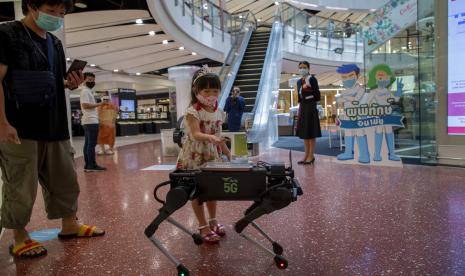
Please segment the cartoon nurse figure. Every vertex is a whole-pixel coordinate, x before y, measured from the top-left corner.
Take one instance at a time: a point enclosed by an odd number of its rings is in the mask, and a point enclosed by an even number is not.
[[[360,73],[360,68],[355,64],[346,64],[339,67],[337,70],[341,77],[345,90],[340,93],[336,98],[336,102],[343,105],[344,109],[351,108],[359,106],[365,93],[365,89],[357,83]],[[337,156],[338,160],[354,160],[354,138],[356,137],[359,153],[359,157],[358,161],[361,163],[370,163],[370,157],[365,129],[361,128],[356,129],[345,129],[345,152]],[[348,116],[343,115],[341,119],[348,120]]]
[[[395,102],[398,102],[401,96],[404,85],[401,79],[397,79],[397,90],[393,95],[389,89],[396,80],[396,78],[388,65],[384,64],[379,64],[372,69],[369,74],[368,86],[370,89],[370,93],[368,93],[367,103],[371,106],[377,105],[380,106],[388,106]],[[395,153],[395,145],[393,129],[391,125],[380,125],[375,127],[375,146],[374,161],[382,161],[381,152],[383,137],[383,133],[386,138],[389,156],[388,156],[389,160],[396,161],[402,160]]]

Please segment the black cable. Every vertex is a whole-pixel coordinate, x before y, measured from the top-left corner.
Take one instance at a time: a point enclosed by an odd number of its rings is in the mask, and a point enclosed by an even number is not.
[[[166,181],[164,182],[163,182],[157,185],[154,190],[154,197],[156,201],[162,204],[165,204],[165,201],[162,200],[158,197],[157,193],[158,189],[159,189],[164,186],[171,184],[171,181]]]

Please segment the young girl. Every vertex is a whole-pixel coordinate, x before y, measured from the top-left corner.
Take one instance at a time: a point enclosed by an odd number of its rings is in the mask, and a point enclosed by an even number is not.
[[[198,169],[208,162],[222,162],[222,153],[226,154],[230,161],[231,155],[229,150],[221,137],[221,127],[225,117],[224,112],[218,109],[218,97],[220,93],[221,85],[220,81],[217,75],[208,72],[208,68],[204,67],[194,74],[192,82],[191,95],[192,101],[185,114],[184,121],[186,138],[178,158],[177,169]],[[199,223],[199,231],[205,243],[218,243],[220,236],[225,236],[225,230],[223,225],[219,224],[216,219],[216,201],[212,201],[206,202],[209,215],[208,224],[206,219],[203,205],[196,199],[191,201],[193,209]]]

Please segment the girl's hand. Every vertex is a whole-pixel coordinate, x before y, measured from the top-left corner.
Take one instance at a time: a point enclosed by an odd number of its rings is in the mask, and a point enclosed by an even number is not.
[[[224,140],[220,137],[218,137],[214,135],[210,135],[209,140],[209,142],[214,144],[217,145],[221,144],[223,141]]]

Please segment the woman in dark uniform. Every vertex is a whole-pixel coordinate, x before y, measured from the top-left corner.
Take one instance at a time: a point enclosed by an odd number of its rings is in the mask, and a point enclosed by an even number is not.
[[[301,161],[298,162],[298,164],[312,165],[315,161],[314,152],[316,142],[316,138],[322,136],[321,132],[319,116],[318,117],[317,103],[320,99],[320,92],[317,79],[312,75],[309,74],[310,64],[306,61],[299,62],[299,72],[302,78],[297,81],[298,98],[300,106],[299,108],[297,128],[297,136],[302,139],[304,139],[305,151],[305,158]]]

